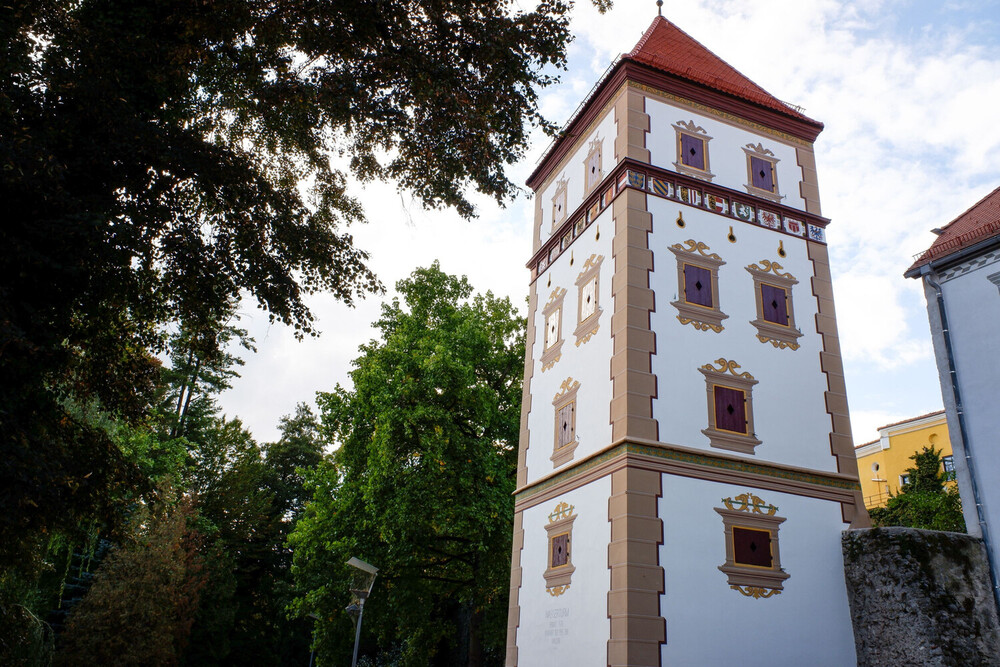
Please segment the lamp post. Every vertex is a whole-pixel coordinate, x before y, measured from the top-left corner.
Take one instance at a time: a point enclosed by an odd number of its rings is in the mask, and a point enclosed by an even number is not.
[[[352,604],[348,606],[346,610],[353,615],[357,614],[354,648],[352,662],[352,667],[356,667],[358,654],[359,641],[364,605],[371,591],[378,568],[377,568],[353,556],[347,563],[352,569],[352,577],[351,592],[353,597]]]

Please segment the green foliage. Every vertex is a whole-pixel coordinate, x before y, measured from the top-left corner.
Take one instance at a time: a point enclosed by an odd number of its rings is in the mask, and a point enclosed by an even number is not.
[[[365,614],[366,636],[384,650],[401,650],[400,664],[495,664],[502,659],[506,611],[523,360],[523,322],[508,300],[474,293],[466,279],[445,275],[436,264],[396,284],[401,298],[384,305],[378,323],[382,339],[363,346],[352,373],[353,390],[340,387],[319,397],[324,431],[341,447],[308,478],[313,497],[290,539],[295,551],[295,577],[303,593],[295,609],[319,615],[315,630],[323,664],[335,664],[351,646],[350,620],[344,612],[349,589],[343,563],[355,555],[381,568]]]
[[[71,615],[57,651],[55,665],[102,664],[133,665],[178,665],[188,639],[206,579],[203,571],[204,563],[200,550],[203,536],[192,526],[195,516],[194,502],[189,498],[173,502],[168,493],[164,493],[165,501],[152,508],[141,506],[132,521],[133,539],[112,552],[98,571],[93,587]]]
[[[902,486],[899,495],[891,496],[885,508],[875,508],[869,512],[874,525],[879,527],[898,526],[958,532],[965,532],[966,528],[958,489],[955,484],[946,485],[947,477],[941,468],[941,452],[932,446],[910,457],[915,463],[914,467],[908,468],[909,482]]]
[[[95,399],[108,413],[134,423],[148,412],[169,327],[179,325],[211,352],[234,301],[244,295],[302,335],[316,333],[304,296],[321,290],[347,303],[380,287],[344,226],[364,220],[359,203],[347,193],[348,180],[395,179],[428,207],[453,206],[465,217],[475,214],[466,192],[472,187],[502,202],[516,191],[503,166],[525,154],[531,125],[553,129],[538,114],[537,89],[556,80],[549,72],[564,65],[569,37],[566,0],[544,0],[523,10],[511,0],[287,3],[264,0],[12,0],[0,15],[0,196],[5,222],[0,227],[0,401],[0,539],[3,563],[14,563],[27,533],[70,529],[81,516],[102,515],[131,471],[107,440],[62,408],[64,395],[85,404]]]

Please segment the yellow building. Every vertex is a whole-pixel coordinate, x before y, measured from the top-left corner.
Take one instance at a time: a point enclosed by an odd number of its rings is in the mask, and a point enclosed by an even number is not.
[[[930,446],[941,451],[943,471],[954,478],[954,462],[944,410],[879,427],[879,440],[860,445],[855,448],[862,491],[867,508],[882,507],[888,501],[890,493],[898,494],[902,485],[908,482],[906,470],[915,464],[910,457]]]

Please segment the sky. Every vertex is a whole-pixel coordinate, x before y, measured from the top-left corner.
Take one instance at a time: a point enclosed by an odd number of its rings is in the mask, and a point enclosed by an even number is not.
[[[827,234],[855,444],[877,439],[879,426],[941,409],[942,401],[920,282],[902,277],[914,256],[933,243],[932,228],[944,226],[1000,184],[1000,0],[756,0],[665,0],[663,15],[767,91],[826,124],[815,145],[823,216],[831,219]],[[371,253],[370,265],[388,289],[349,308],[324,294],[307,299],[323,335],[302,341],[247,303],[242,310],[242,323],[257,341],[257,353],[244,353],[242,375],[220,399],[225,414],[241,418],[261,443],[277,439],[279,417],[293,412],[298,402],[313,403],[316,392],[350,385],[349,373],[360,346],[378,335],[371,325],[398,280],[438,259],[444,272],[466,275],[477,291],[506,295],[524,310],[530,273],[523,267],[531,253],[532,210],[528,191],[503,208],[482,196],[472,196],[480,216],[467,222],[452,211],[427,211],[394,182],[353,187],[353,193],[366,209],[368,223],[350,228],[357,245]],[[613,10],[602,16],[585,0],[579,0],[572,16],[568,67],[559,84],[541,91],[540,111],[561,126],[618,54],[630,51],[657,13],[654,0],[616,0]],[[522,186],[551,140],[536,131],[527,156],[507,170],[512,181]],[[514,5],[529,8],[530,0],[519,0]]]

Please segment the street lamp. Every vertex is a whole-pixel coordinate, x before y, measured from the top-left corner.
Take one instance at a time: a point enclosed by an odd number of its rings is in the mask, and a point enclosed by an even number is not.
[[[352,568],[351,573],[352,581],[350,590],[352,594],[352,603],[345,609],[351,614],[356,616],[356,631],[352,663],[352,667],[356,667],[357,661],[360,632],[364,605],[371,591],[378,568],[377,568],[357,558],[353,557],[346,563]]]

